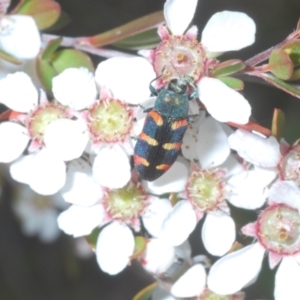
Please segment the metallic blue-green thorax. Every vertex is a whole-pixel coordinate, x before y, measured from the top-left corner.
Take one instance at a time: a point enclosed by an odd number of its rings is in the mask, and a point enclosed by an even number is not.
[[[186,118],[188,114],[189,105],[188,102],[188,96],[185,94],[179,94],[171,90],[167,89],[160,91],[154,106],[154,109],[159,112],[164,116],[172,118]]]

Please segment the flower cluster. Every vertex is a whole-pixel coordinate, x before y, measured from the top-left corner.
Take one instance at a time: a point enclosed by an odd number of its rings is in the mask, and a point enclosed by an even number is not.
[[[11,73],[0,80],[0,100],[7,108],[8,119],[0,123],[0,163],[9,163],[9,172],[13,179],[27,186],[14,205],[15,212],[22,221],[23,230],[29,235],[36,234],[43,240],[49,242],[57,236],[58,228],[49,226],[50,221],[57,218],[58,227],[66,233],[75,237],[86,236],[96,254],[98,264],[102,270],[112,275],[119,273],[136,257],[146,270],[154,275],[161,284],[152,297],[158,297],[162,291],[178,298],[198,297],[198,299],[244,299],[243,288],[255,281],[259,273],[264,255],[268,252],[270,268],[279,265],[276,275],[274,296],[276,300],[300,298],[300,290],[297,283],[300,279],[300,232],[299,145],[290,146],[272,136],[262,137],[241,129],[235,131],[226,123],[247,124],[251,115],[251,107],[247,100],[221,77],[213,76],[219,62],[216,58],[224,52],[238,50],[254,43],[256,27],[252,19],[244,13],[225,11],[213,14],[202,32],[201,42],[197,41],[198,29],[194,26],[188,28],[196,11],[197,1],[167,0],[164,7],[166,25],[159,25],[158,32],[161,42],[155,49],[139,51],[140,56],[109,58],[98,64],[94,73],[84,67],[70,67],[53,76],[48,93],[35,85],[29,75],[22,71]],[[262,209],[256,222],[243,226],[242,233],[255,239],[254,243],[235,251],[237,227],[231,213],[231,206],[249,210]],[[33,41],[20,50],[20,46],[9,47],[11,40],[0,37],[0,44],[4,50],[22,59],[35,57],[42,46],[37,30],[34,26]],[[221,258],[211,265],[202,257],[192,257],[187,240],[202,218],[201,240],[208,254]],[[133,161],[143,167],[153,165],[163,173],[154,181],[142,180]],[[18,28],[32,21],[30,17],[21,17],[21,23],[12,30],[8,21],[16,21],[19,17],[5,16],[1,19],[2,31],[18,32]],[[151,148],[161,145],[161,157],[151,156]],[[179,107],[180,118],[174,114],[174,106],[183,100],[186,104]],[[136,160],[136,148],[147,155]],[[171,284],[163,282],[166,277],[174,277]],[[155,165],[158,159],[164,159],[160,165]],[[64,211],[57,217],[57,208]],[[159,106],[159,100],[169,103]],[[175,159],[174,163],[167,162],[170,157]]]

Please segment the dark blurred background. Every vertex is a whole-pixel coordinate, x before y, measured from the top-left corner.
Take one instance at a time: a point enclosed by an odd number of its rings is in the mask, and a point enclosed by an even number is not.
[[[27,237],[22,234],[19,224],[11,209],[12,191],[17,188],[6,176],[2,176],[3,193],[0,199],[0,300],[79,300],[83,299],[96,300],[112,299],[117,300],[130,300],[142,288],[154,280],[135,263],[116,276],[109,276],[101,272],[93,255],[87,258],[79,258],[74,251],[73,238],[62,234],[54,243],[44,244],[35,237]],[[222,59],[236,58],[247,59],[281,41],[291,32],[295,29],[300,13],[300,0],[199,0],[197,11],[194,22],[199,28],[200,34],[211,15],[217,11],[230,10],[245,12],[254,19],[257,26],[256,44],[238,52],[227,53]],[[55,33],[67,36],[87,36],[97,34],[121,25],[134,19],[163,8],[164,0],[59,0],[62,8],[70,17],[72,21],[69,25]],[[300,100],[292,97],[281,91],[262,83],[252,82],[252,78],[246,78],[244,95],[251,103],[253,110],[253,118],[259,123],[265,126],[270,127],[274,107],[281,108],[286,114],[287,119],[286,138],[290,143],[300,137]],[[272,274],[267,268],[261,275],[257,284],[248,289],[248,299],[272,299],[272,285],[267,289],[268,281],[272,281]],[[194,255],[203,253],[199,240],[200,232],[200,223],[195,232],[191,237]],[[100,61],[98,57],[94,57],[94,62]]]

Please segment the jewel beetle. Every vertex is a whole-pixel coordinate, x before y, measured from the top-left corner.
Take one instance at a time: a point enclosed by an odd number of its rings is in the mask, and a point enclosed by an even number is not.
[[[134,163],[138,173],[143,180],[152,181],[158,178],[162,175],[170,168],[177,158],[181,148],[183,137],[191,120],[188,114],[189,106],[189,101],[197,96],[198,91],[196,86],[194,85],[191,77],[186,76],[182,79],[172,79],[167,86],[157,91],[153,86],[152,82],[158,79],[160,76],[150,82],[150,88],[151,94],[157,97],[153,108],[144,110],[147,114],[142,131],[138,138],[134,151]]]

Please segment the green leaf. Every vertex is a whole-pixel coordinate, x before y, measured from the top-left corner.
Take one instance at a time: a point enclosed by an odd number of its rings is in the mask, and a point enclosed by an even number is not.
[[[157,33],[157,29],[155,28],[135,35],[124,39],[117,42],[113,44],[115,46],[119,48],[134,50],[147,49],[153,48],[157,46],[160,42],[161,41]]]
[[[0,58],[13,64],[18,65],[22,64],[22,61],[21,61],[15,57],[7,53],[2,50],[0,50]]]
[[[98,228],[98,227],[94,229],[90,235],[86,236],[86,238],[88,242],[93,249],[97,248],[96,247],[97,240],[101,230],[101,228]]]
[[[277,87],[277,88],[281,89],[286,92],[298,98],[300,98],[300,90],[294,86],[290,84],[285,82],[278,78],[266,73],[254,73],[256,74],[251,74],[257,76],[263,79],[272,85]]]
[[[64,49],[56,52],[52,52],[59,46],[59,38],[53,42],[51,40],[48,45],[44,51],[37,59],[36,67],[39,80],[44,89],[49,93],[53,92],[52,91],[52,79],[67,68],[76,68],[83,67],[87,68],[90,72],[94,72],[94,67],[90,57],[86,54],[78,50],[70,49]]]
[[[133,300],[149,300],[158,284],[157,282],[154,282],[143,289],[134,296]]]
[[[135,259],[135,258],[140,256],[145,250],[147,245],[147,240],[142,236],[135,236],[135,247],[133,255],[132,254],[131,259]]]
[[[57,50],[61,43],[62,39],[62,37],[59,38],[51,40],[43,50],[41,53],[41,59],[44,60],[49,58],[51,54],[55,52]]]
[[[289,43],[284,45],[282,48],[287,55],[289,56],[292,61],[294,65],[299,65],[300,63],[300,42],[299,40],[295,40]]]
[[[229,87],[233,89],[238,91],[243,90],[244,86],[244,84],[242,80],[236,78],[230,77],[219,77],[218,80],[222,81],[224,83]]]
[[[66,12],[62,11],[61,11],[60,15],[56,22],[51,26],[47,28],[47,31],[52,32],[52,31],[56,31],[61,29],[68,25],[70,22],[71,24],[71,18]]]
[[[237,59],[233,59],[221,63],[219,64],[211,71],[210,76],[214,77],[227,76],[238,72],[244,69],[245,67],[245,63],[244,65],[243,61]]]
[[[283,135],[285,124],[285,115],[283,111],[279,109],[275,108],[274,110],[272,122],[272,135],[275,136],[279,141],[283,136]]]
[[[293,73],[290,79],[288,80],[299,80],[300,78],[300,68],[295,68],[297,69],[294,69]]]
[[[83,67],[87,68],[90,72],[94,72],[94,67],[90,57],[86,54],[85,53],[78,50],[70,49],[64,49],[53,54],[52,59],[52,64],[59,74],[60,73],[66,69],[71,67],[76,68]]]
[[[18,5],[13,11],[13,13],[18,14],[29,15],[33,17],[39,29],[42,30],[47,28],[51,26],[58,20],[60,13],[61,9],[59,4],[52,0],[22,0]]]
[[[289,56],[284,50],[280,49],[274,49],[271,53],[269,59],[268,70],[272,72],[276,77],[281,79],[284,80],[288,80],[292,75],[294,67],[294,65]]]

